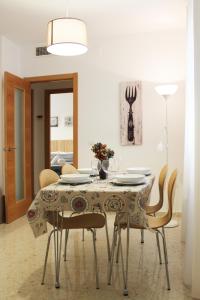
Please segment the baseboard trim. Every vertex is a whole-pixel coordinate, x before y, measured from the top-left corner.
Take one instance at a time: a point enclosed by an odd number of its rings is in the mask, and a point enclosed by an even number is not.
[[[5,223],[6,219],[5,214],[5,195],[1,195],[3,196],[0,198],[0,224]]]

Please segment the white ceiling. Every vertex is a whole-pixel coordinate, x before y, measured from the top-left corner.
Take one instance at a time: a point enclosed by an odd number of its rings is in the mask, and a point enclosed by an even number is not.
[[[140,32],[149,32],[169,30],[181,30],[185,29],[186,17],[186,0],[70,0],[0,0],[0,34],[5,36],[18,43],[46,43],[46,30],[48,21],[53,18],[65,16],[68,7],[70,17],[75,17],[83,19],[87,24],[88,38],[96,38],[126,35],[130,35]]]

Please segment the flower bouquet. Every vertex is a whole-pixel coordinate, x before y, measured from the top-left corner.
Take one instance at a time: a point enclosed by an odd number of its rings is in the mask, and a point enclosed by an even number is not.
[[[108,148],[106,144],[98,143],[97,143],[93,145],[91,149],[95,154],[95,158],[96,158],[99,160],[98,165],[98,167],[100,179],[106,179],[107,177],[107,175],[105,171],[103,170],[109,167],[109,158],[112,158],[114,155],[114,151],[109,148]]]
[[[114,155],[114,151],[109,148],[108,148],[106,144],[98,143],[97,143],[93,145],[91,149],[95,154],[95,158],[96,158],[102,161],[102,160],[106,160],[113,157]]]

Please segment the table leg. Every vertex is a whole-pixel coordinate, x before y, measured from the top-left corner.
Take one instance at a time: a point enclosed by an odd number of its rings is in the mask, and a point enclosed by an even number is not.
[[[55,218],[54,216],[54,246],[55,264],[55,286],[56,288],[60,288],[59,276],[60,274],[60,265],[61,255],[62,237],[62,224],[59,224],[59,220],[58,216],[59,212],[58,211],[55,215],[54,213]]]
[[[113,234],[113,238],[111,250],[111,255],[110,260],[108,260],[109,267],[108,270],[108,285],[112,284],[111,283],[112,272],[113,266],[114,257],[114,253],[116,245],[117,233],[117,228],[118,227],[114,226]]]
[[[123,249],[121,241],[121,230],[118,230],[119,239],[118,244],[119,242],[119,247],[121,256],[122,268],[122,272],[124,284],[123,294],[124,296],[128,296],[128,267],[129,249],[129,238],[130,222],[129,213],[127,213],[127,233],[126,250],[126,271],[124,265]],[[118,223],[118,228],[120,225],[118,221]]]

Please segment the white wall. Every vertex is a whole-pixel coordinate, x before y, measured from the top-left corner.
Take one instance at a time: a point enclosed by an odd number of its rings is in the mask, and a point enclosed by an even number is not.
[[[13,73],[18,76],[22,76],[21,67],[22,66],[21,61],[21,47],[10,40],[4,36],[1,37],[2,41],[2,48],[1,52],[2,56],[1,60],[2,62],[2,69],[3,71],[7,71],[11,73]]]
[[[73,116],[73,93],[62,93],[60,94],[52,94],[50,98],[51,100],[51,110],[50,108],[51,113],[51,117],[58,117],[58,127],[51,127],[51,140],[73,140],[73,126],[65,126],[65,117],[68,116]]]
[[[180,176],[176,195],[175,206],[177,210],[181,210],[182,188],[183,151],[184,117],[185,41],[185,31],[171,32],[141,34],[120,38],[106,39],[89,41],[89,49],[88,53],[79,57],[58,57],[51,55],[43,57],[35,57],[33,47],[24,48],[23,73],[27,76],[78,72],[79,82],[79,167],[89,166],[92,155],[90,148],[92,143],[99,141],[105,142],[116,151],[116,156],[121,158],[123,168],[136,165],[150,166],[157,175],[164,162],[164,153],[157,151],[157,145],[161,138],[164,123],[164,104],[161,98],[155,93],[154,86],[159,82],[176,82],[180,85],[178,91],[169,101],[169,158],[170,168],[178,167]],[[131,80],[143,80],[143,144],[139,146],[120,146],[119,127],[119,82]]]
[[[187,69],[186,92],[186,107],[185,122],[186,126],[185,131],[185,148],[184,181],[184,202],[182,223],[182,238],[185,243],[184,252],[184,258],[183,279],[185,284],[190,287],[191,295],[191,299],[200,299],[200,287],[199,283],[200,273],[200,232],[199,228],[200,208],[200,187],[199,183],[200,179],[200,101],[200,88],[199,84],[200,78],[200,2],[197,0],[189,0],[187,7]]]

